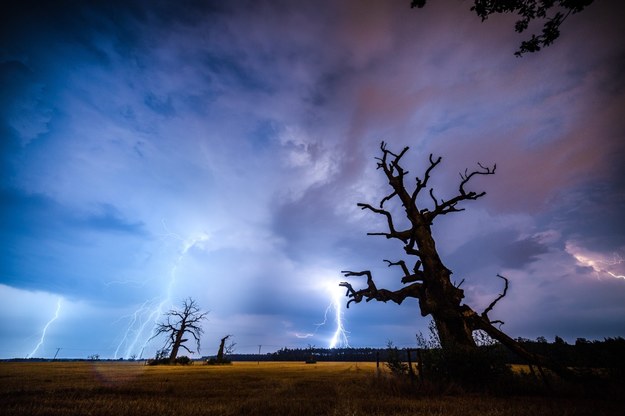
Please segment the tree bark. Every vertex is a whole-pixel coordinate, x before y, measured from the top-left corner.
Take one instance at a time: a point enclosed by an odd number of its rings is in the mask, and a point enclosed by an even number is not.
[[[186,330],[186,323],[184,318],[181,323],[180,327],[176,332],[174,341],[172,345],[172,348],[169,359],[170,363],[175,363],[181,344],[187,340],[183,340],[183,336]]]

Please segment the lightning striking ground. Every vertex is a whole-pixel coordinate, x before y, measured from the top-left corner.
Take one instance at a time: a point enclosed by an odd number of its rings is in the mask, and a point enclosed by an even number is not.
[[[41,337],[38,343],[31,353],[27,355],[27,358],[31,359],[37,351],[43,344],[45,340],[46,333],[51,324],[58,318],[60,313],[62,301],[62,297],[59,297],[56,308],[54,316],[50,319],[44,327],[42,332]]]
[[[341,299],[342,299],[342,290],[335,281],[328,284],[327,289],[331,295],[331,302],[325,310],[323,322],[316,324],[318,328],[327,324],[329,313],[334,312],[334,321],[336,326],[332,336],[328,344],[328,348],[345,347],[349,347],[348,332],[345,328],[343,314]]]
[[[125,352],[121,355],[126,358],[137,357],[141,358],[143,352],[153,336],[155,325],[163,313],[166,306],[171,303],[172,291],[177,281],[177,271],[184,258],[191,249],[198,244],[208,240],[208,235],[204,233],[190,238],[185,239],[175,233],[167,232],[164,236],[182,241],[182,246],[177,256],[174,261],[168,277],[167,284],[163,291],[163,295],[146,301],[131,314],[125,316],[129,321],[121,340],[118,344],[113,357],[117,359],[121,349]],[[163,225],[167,231],[166,225],[163,222]]]

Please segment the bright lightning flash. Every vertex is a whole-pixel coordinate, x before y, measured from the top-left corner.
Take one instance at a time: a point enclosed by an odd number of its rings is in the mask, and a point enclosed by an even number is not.
[[[338,282],[329,282],[326,287],[326,290],[331,294],[331,302],[326,309],[324,315],[324,321],[317,325],[317,327],[325,325],[328,320],[328,316],[332,311],[334,314],[334,320],[336,327],[332,337],[329,342],[328,347],[330,348],[343,347],[349,347],[349,343],[347,335],[349,333],[345,330],[342,305],[342,289],[338,286]]]
[[[60,311],[62,302],[62,298],[60,296],[57,302],[56,310],[54,315],[47,323],[44,327],[39,342],[30,354],[28,354],[27,358],[32,358],[33,356],[41,346],[44,343],[45,339],[46,333],[51,324],[58,318]]]
[[[598,274],[607,274],[614,278],[625,279],[625,275],[616,273],[608,269],[623,264],[625,260],[617,254],[614,254],[612,260],[607,260],[601,256],[584,252],[574,245],[567,243],[566,246],[566,251],[570,254],[580,263],[585,266],[593,269]]]

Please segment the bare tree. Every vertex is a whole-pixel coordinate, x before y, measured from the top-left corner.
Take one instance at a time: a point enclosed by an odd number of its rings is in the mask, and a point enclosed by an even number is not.
[[[217,362],[221,363],[226,361],[225,357],[225,353],[226,354],[232,353],[234,349],[235,343],[231,343],[227,346],[225,346],[225,341],[232,337],[232,335],[227,335],[221,339],[220,344],[220,345],[217,356]]]
[[[582,11],[594,1],[592,0],[509,0],[503,1],[481,0],[474,0],[470,10],[484,21],[491,15],[509,13],[518,15],[520,19],[515,22],[515,31],[519,33],[525,32],[533,20],[544,21],[541,33],[537,35],[533,33],[530,38],[522,42],[519,48],[514,55],[521,56],[525,53],[530,53],[540,51],[542,47],[546,47],[552,44],[560,35],[560,25],[571,15]],[[423,8],[426,4],[426,0],[411,0],[411,8]]]
[[[389,267],[398,266],[402,273],[401,282],[404,286],[394,291],[376,287],[371,271],[342,271],[346,277],[366,276],[366,287],[356,291],[348,281],[339,284],[347,288],[348,304],[374,300],[385,302],[390,301],[400,304],[407,298],[417,298],[422,316],[431,315],[435,323],[441,345],[444,350],[456,350],[475,351],[477,347],[472,331],[483,330],[490,336],[531,362],[550,367],[561,374],[567,373],[566,369],[557,367],[543,357],[528,352],[516,341],[497,328],[494,324],[504,324],[498,320],[491,320],[488,315],[499,301],[507,294],[508,278],[498,275],[504,282],[504,288],[501,294],[494,299],[482,313],[477,313],[469,306],[462,303],[465,294],[459,285],[453,285],[450,278],[452,273],[444,264],[437,251],[431,228],[435,220],[444,215],[465,210],[460,203],[481,198],[486,193],[467,190],[470,181],[477,176],[494,175],[497,165],[490,167],[478,163],[478,169],[461,173],[457,195],[445,200],[437,197],[428,183],[432,172],[441,162],[441,157],[435,158],[430,154],[429,165],[422,177],[416,177],[414,186],[410,190],[403,181],[408,173],[399,163],[408,150],[407,146],[399,153],[392,153],[383,141],[380,147],[383,156],[378,158],[378,167],[385,175],[393,191],[382,199],[377,207],[364,203],[357,204],[361,208],[382,216],[386,219],[388,231],[367,233],[401,241],[406,254],[417,259],[410,270],[404,260],[393,261],[385,260]],[[406,229],[397,229],[395,220],[390,211],[384,208],[385,203],[398,198],[409,225]],[[428,208],[422,206],[423,195],[431,201]]]
[[[195,353],[183,344],[190,339],[184,337],[189,333],[195,340],[198,353],[200,349],[200,340],[203,330],[200,324],[205,319],[208,312],[202,312],[196,302],[192,298],[184,299],[182,310],[173,309],[165,313],[166,321],[157,325],[155,334],[153,338],[165,333],[168,337],[163,350],[170,350],[169,359],[170,363],[174,363],[178,354],[180,348],[184,348],[189,354]]]

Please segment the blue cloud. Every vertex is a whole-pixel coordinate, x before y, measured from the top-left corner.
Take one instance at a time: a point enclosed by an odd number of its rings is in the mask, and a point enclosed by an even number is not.
[[[117,208],[110,204],[100,204],[98,212],[89,215],[85,218],[74,223],[97,231],[106,232],[116,232],[143,236],[147,235],[144,222],[138,221],[128,221]]]

